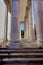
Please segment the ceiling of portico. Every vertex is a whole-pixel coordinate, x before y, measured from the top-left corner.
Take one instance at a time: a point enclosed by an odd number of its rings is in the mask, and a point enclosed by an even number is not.
[[[26,13],[27,1],[29,0],[20,0],[19,7],[20,7],[19,10],[19,17],[21,23],[22,21],[23,23],[24,19]],[[8,3],[11,4],[10,6],[11,8],[9,9],[12,9],[11,5],[12,5],[12,0],[5,0],[10,2]]]
[[[20,14],[19,18],[22,23],[24,20],[26,8],[27,4],[27,0],[20,0]]]

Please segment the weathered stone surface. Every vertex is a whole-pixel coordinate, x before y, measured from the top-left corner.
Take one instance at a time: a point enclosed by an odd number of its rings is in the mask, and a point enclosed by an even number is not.
[[[28,37],[29,41],[34,41],[35,40],[34,35],[33,26],[32,15],[32,5],[29,10],[28,18],[29,28],[29,36]]]
[[[37,20],[37,41],[43,42],[43,0],[36,0],[34,1],[35,5],[36,12]]]
[[[28,20],[28,16],[26,20],[24,23],[24,37],[27,41],[28,39],[28,32],[29,28],[28,27],[29,25]]]
[[[17,43],[15,42],[20,43],[20,28],[19,15],[19,0],[12,0],[12,16],[11,29],[11,43],[9,48],[19,48],[20,46],[20,44],[15,44]]]

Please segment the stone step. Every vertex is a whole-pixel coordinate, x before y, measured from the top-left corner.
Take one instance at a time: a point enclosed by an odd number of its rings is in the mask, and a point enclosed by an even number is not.
[[[30,48],[32,49],[28,48],[26,48],[22,49],[24,48],[20,49],[14,49],[16,50],[10,49],[2,49],[4,48],[0,49],[0,53],[1,51],[0,56],[0,65],[3,65],[1,64],[6,65],[7,64],[8,65],[12,65],[10,64],[15,65],[22,65],[20,64],[25,65],[43,65],[43,49],[39,49],[33,48],[34,49]],[[3,53],[4,53],[4,54],[3,55]]]
[[[21,49],[13,49],[15,50],[43,50],[43,48],[19,48]],[[6,47],[4,48],[0,48],[0,50],[14,50],[12,49],[10,49]]]
[[[0,61],[1,64],[3,61],[3,64],[23,64],[21,65],[25,64],[28,65],[26,64],[31,65],[29,64],[33,65],[32,64],[36,65],[34,64],[38,65],[38,64],[42,65],[43,63],[43,59],[41,58],[30,58],[32,59],[28,58],[17,58],[13,59],[14,58],[10,59],[4,59]]]
[[[7,58],[42,58],[43,60],[43,53],[12,53],[10,54],[0,54],[0,59]]]
[[[43,55],[43,53],[10,53],[12,54],[3,53],[5,54],[1,53],[0,55],[9,55],[7,56],[12,55],[19,55],[17,56],[22,55],[37,55],[35,56],[39,55],[41,55],[39,56]]]
[[[41,64],[39,63],[33,64],[35,63],[27,63],[29,64],[25,63],[26,64],[22,63],[24,64],[16,64],[15,65],[43,65],[41,62]],[[3,64],[4,65],[9,65],[9,64]],[[11,65],[14,65],[14,64],[10,64]]]
[[[22,51],[18,50],[20,51],[16,50],[17,51],[13,50],[2,50],[1,49],[0,54],[7,54],[18,53],[40,53],[38,54],[43,53],[43,51],[38,51],[34,50],[30,51],[32,50],[26,51],[27,50],[24,51],[20,50]]]

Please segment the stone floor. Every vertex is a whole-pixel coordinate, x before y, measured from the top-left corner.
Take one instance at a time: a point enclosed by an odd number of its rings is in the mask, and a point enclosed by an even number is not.
[[[24,48],[38,48],[39,47],[37,42],[35,41],[30,41],[23,39],[22,38],[21,43]]]
[[[19,45],[20,44],[22,48],[38,48],[39,46],[37,42],[35,41],[33,42],[32,40],[31,42],[27,40],[23,39],[22,39],[19,44],[17,43],[14,44]],[[11,41],[6,41],[8,42],[3,42],[1,43],[2,47],[4,47],[9,46],[10,42]]]

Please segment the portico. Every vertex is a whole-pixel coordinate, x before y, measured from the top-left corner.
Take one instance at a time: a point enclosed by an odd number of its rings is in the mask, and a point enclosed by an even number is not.
[[[9,41],[9,46],[7,42],[6,47],[8,45],[8,48],[21,48],[24,45],[24,46],[28,44],[28,47],[29,45],[31,46],[30,44],[33,44],[33,46],[36,45],[36,47],[43,47],[43,23],[42,22],[43,22],[43,8],[42,7],[43,7],[43,1],[42,0],[40,1],[40,0],[26,0],[26,1],[24,0],[22,1],[22,0],[5,0],[3,1],[5,3],[6,6],[6,13],[5,13],[4,39],[3,40],[5,42],[6,41],[6,42]],[[22,21],[24,22],[24,39],[23,40],[21,39],[21,30],[20,30],[20,24]],[[36,33],[37,33],[37,40],[35,40],[35,31],[34,31],[34,16],[36,16]],[[33,15],[33,12],[34,10],[33,10],[32,4],[33,5],[32,3],[34,2],[35,11],[36,15]],[[5,46],[3,45],[3,47]],[[24,2],[26,2],[24,3]],[[25,4],[25,5],[24,5]],[[41,8],[40,7],[41,7]],[[23,13],[22,13],[23,12]],[[9,14],[8,14],[9,13]],[[10,18],[9,18],[10,17]],[[9,19],[10,19],[10,20]],[[26,42],[25,41],[26,41]],[[25,42],[25,43],[24,42]],[[34,43],[34,44],[33,43]]]

